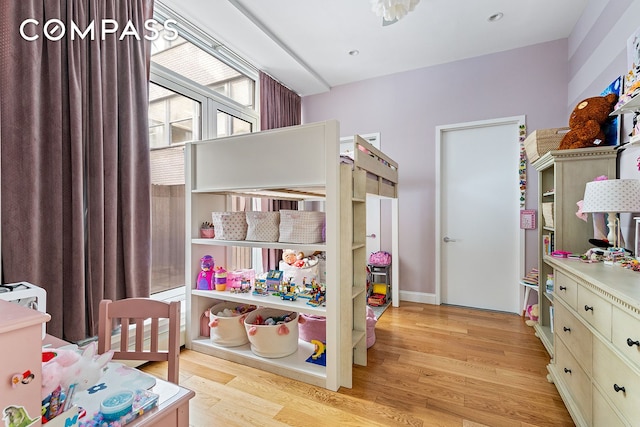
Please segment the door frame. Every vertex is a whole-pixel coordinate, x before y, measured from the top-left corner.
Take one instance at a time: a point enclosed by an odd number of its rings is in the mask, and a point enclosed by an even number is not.
[[[441,216],[442,202],[442,167],[441,163],[442,159],[442,136],[446,132],[492,126],[513,124],[519,127],[526,125],[525,115],[516,116],[485,120],[438,126],[436,128],[435,161],[435,188],[436,192],[435,197],[435,279],[436,288],[435,304],[440,306],[442,295],[442,243],[443,236],[441,228],[442,226]],[[518,252],[519,270],[520,277],[524,276],[525,262],[525,230],[518,228],[516,235],[519,236]],[[518,132],[520,140],[513,143],[522,144],[522,132]],[[513,168],[518,167],[515,158]],[[519,286],[516,280],[512,286]],[[513,185],[518,185],[515,181]],[[516,308],[520,305],[516,303]]]

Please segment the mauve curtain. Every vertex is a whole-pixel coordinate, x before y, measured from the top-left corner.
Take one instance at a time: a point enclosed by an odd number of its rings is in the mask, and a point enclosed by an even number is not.
[[[296,125],[301,124],[301,98],[297,94],[276,81],[267,74],[259,72],[260,86],[260,116],[261,130],[265,130]],[[263,257],[263,267],[265,271],[271,269],[277,269],[279,260],[281,259],[282,251],[274,249],[263,249],[262,253]],[[268,200],[263,203],[263,209],[270,211],[277,211],[281,209],[292,209],[294,210],[298,208],[297,202],[290,201]]]
[[[77,341],[97,334],[97,316],[99,303],[102,298],[116,299],[149,295],[150,265],[150,183],[147,117],[150,44],[142,38],[145,20],[152,18],[153,0],[23,0],[4,2],[0,14],[1,112],[1,173],[2,259],[5,282],[29,281],[47,290],[47,309],[52,318],[47,327],[48,333],[72,341]],[[122,29],[129,20],[141,33],[141,41],[132,36],[117,40],[120,32],[100,38],[100,24],[105,19],[115,19]],[[43,26],[52,18],[66,23],[67,33],[57,42],[43,37]],[[95,21],[96,29],[94,40],[69,37],[72,20],[82,30]],[[27,33],[41,36],[35,41],[26,41],[20,35],[19,26],[27,18],[38,20],[39,26],[27,26]]]

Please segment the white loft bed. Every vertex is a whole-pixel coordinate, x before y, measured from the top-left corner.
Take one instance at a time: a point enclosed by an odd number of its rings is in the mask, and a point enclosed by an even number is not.
[[[351,372],[353,363],[366,365],[366,334],[364,273],[352,266],[366,263],[365,244],[365,214],[366,192],[393,199],[393,253],[398,254],[397,200],[398,164],[360,137],[355,137],[351,166],[340,157],[339,124],[334,120],[191,143],[186,144],[186,207],[188,239],[186,253],[186,283],[192,284],[199,270],[199,258],[215,246],[243,246],[286,249],[290,247],[325,251],[327,256],[327,306],[318,310],[299,301],[291,302],[242,294],[195,290],[187,286],[187,312],[191,318],[187,332],[187,347],[335,390],[342,386],[351,387]],[[221,349],[199,336],[200,313],[207,307],[209,298],[251,303],[277,308],[287,307],[302,312],[325,315],[327,320],[327,367],[319,372],[309,364],[299,367],[296,357],[268,360],[254,357],[245,349]],[[220,203],[220,195],[237,195],[292,200],[324,199],[326,216],[326,243],[306,245],[272,242],[226,241],[198,238],[199,225],[212,211],[225,209],[225,205]],[[397,267],[393,272],[392,302],[397,305],[399,300]]]

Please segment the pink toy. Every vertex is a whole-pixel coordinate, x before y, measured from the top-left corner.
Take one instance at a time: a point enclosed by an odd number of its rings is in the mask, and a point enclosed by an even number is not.
[[[78,362],[81,357],[79,353],[73,350],[55,349],[43,349],[42,354],[42,387],[41,394],[43,400],[52,393],[55,389],[59,387],[62,381],[64,370],[65,369]]]
[[[71,384],[76,384],[75,391],[84,391],[96,384],[100,379],[107,364],[112,358],[114,352],[110,350],[96,357],[97,345],[95,341],[85,348],[79,360],[70,366],[64,368],[62,379],[60,384],[64,389],[68,389]]]
[[[213,290],[214,264],[214,258],[210,255],[206,255],[201,258],[201,271],[198,276],[196,285],[198,290]]]

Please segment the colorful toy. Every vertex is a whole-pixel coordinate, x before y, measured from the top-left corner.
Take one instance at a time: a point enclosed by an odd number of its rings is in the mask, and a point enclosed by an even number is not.
[[[529,326],[531,326],[535,325],[538,321],[539,312],[539,308],[538,304],[532,304],[534,305],[529,305],[526,310],[527,314],[529,318],[525,323]]]
[[[226,289],[227,277],[227,272],[224,268],[220,267],[216,267],[214,274],[214,279],[215,289],[219,291],[223,291]]]
[[[281,285],[283,280],[283,271],[279,270],[270,270],[267,275],[265,281],[268,292],[277,292]]]
[[[254,286],[254,290],[253,290],[252,294],[258,296],[265,296],[269,295],[269,294],[265,280],[257,279]]]
[[[214,258],[210,255],[206,255],[201,258],[201,271],[198,276],[197,281],[196,288],[199,290],[211,290],[213,289],[214,263]]]

